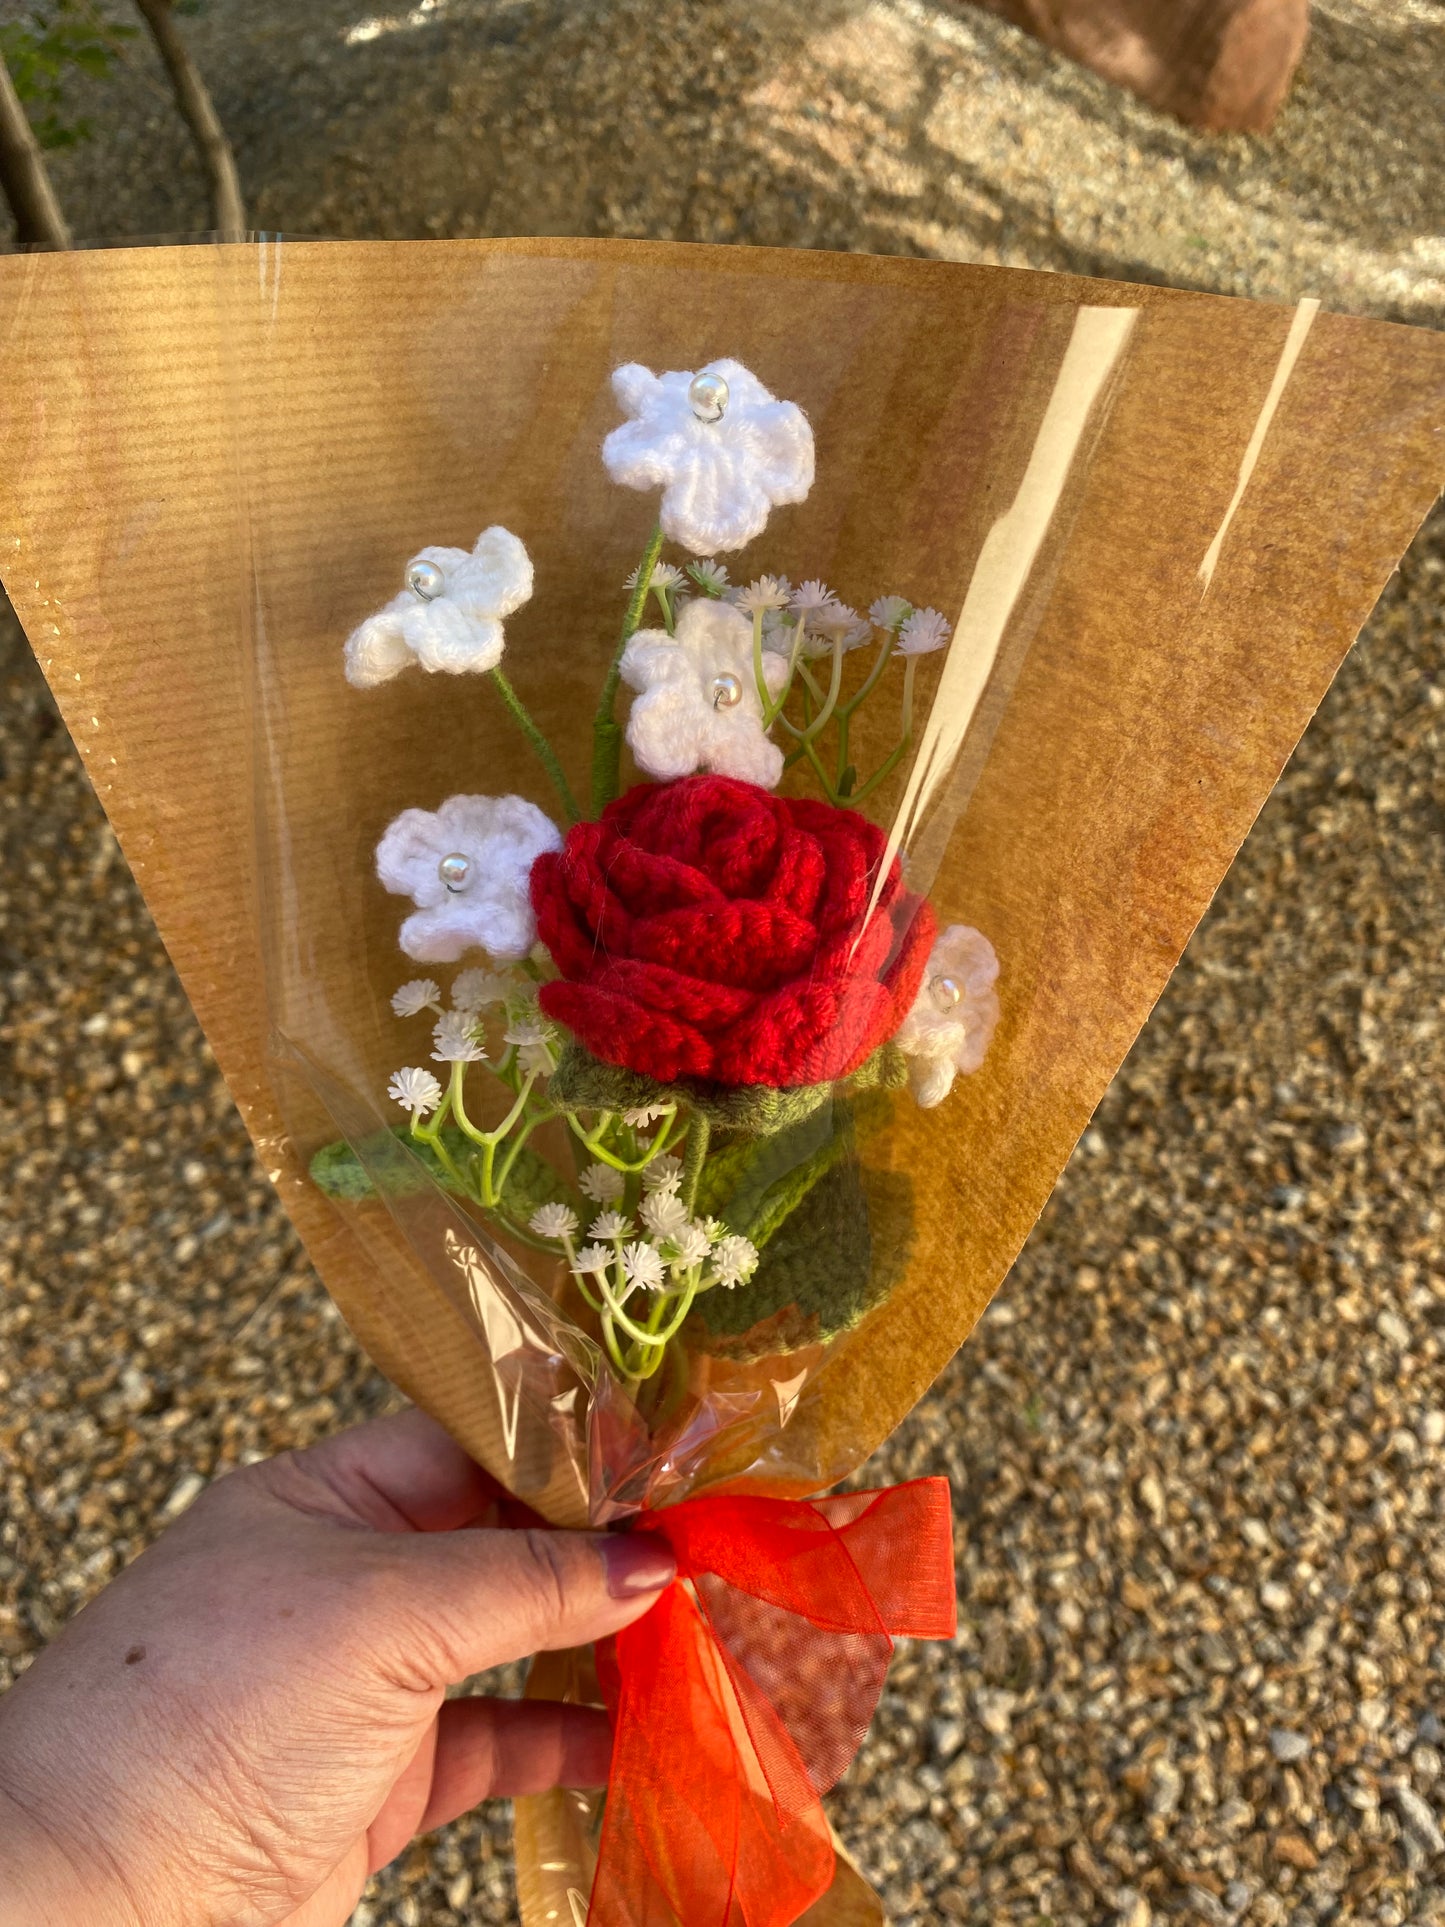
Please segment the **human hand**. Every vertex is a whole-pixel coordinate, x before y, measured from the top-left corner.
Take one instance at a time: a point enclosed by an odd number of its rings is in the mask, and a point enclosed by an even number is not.
[[[415,1411],[365,1425],[315,1447],[241,1470],[220,1481],[74,1621],[0,1701],[0,1927],[342,1927],[368,1878],[412,1839],[490,1796],[604,1782],[610,1746],[605,1716],[588,1708],[444,1697],[447,1685],[537,1650],[577,1646],[614,1632],[643,1613],[673,1576],[672,1553],[659,1537],[498,1528],[499,1488],[431,1421]]]

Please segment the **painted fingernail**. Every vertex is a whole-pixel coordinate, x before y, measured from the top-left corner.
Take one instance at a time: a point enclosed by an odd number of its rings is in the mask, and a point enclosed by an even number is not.
[[[616,1599],[632,1598],[646,1593],[659,1591],[672,1581],[676,1572],[675,1558],[667,1541],[655,1533],[609,1534],[602,1547],[609,1594]]]

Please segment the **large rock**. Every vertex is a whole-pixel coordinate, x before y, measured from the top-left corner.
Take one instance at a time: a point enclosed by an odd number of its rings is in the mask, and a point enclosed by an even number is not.
[[[982,4],[1023,26],[1041,40],[1187,123],[1211,130],[1265,130],[1272,124],[1304,47],[1308,26],[1308,0],[982,0]]]

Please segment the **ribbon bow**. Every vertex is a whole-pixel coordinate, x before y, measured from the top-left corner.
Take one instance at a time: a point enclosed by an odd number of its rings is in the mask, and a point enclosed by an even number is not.
[[[678,1578],[644,1617],[598,1648],[598,1671],[614,1729],[613,1761],[588,1923],[599,1927],[789,1927],[827,1890],[834,1876],[834,1851],[820,1796],[838,1780],[860,1747],[881,1691],[895,1637],[949,1638],[957,1627],[948,1482],[932,1477],[883,1490],[808,1501],[745,1497],[700,1498],[644,1515],[637,1528],[664,1535],[677,1555]]]

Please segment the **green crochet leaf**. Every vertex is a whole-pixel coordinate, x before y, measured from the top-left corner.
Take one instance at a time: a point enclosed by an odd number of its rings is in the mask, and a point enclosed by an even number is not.
[[[685,1078],[668,1085],[598,1059],[574,1040],[567,1044],[549,1084],[549,1097],[565,1109],[621,1110],[662,1103],[678,1104],[706,1117],[715,1130],[743,1133],[752,1137],[766,1137],[804,1120],[840,1092],[900,1088],[907,1082],[907,1065],[902,1053],[892,1043],[880,1047],[850,1079],[799,1087],[733,1086]]]
[[[698,1298],[683,1335],[693,1348],[738,1361],[783,1354],[828,1339],[851,1328],[889,1295],[905,1274],[914,1234],[911,1186],[903,1174],[868,1172],[851,1156],[831,1163],[769,1239],[750,1283],[730,1291],[715,1289]]]
[[[847,1103],[821,1105],[808,1116],[767,1138],[738,1137],[710,1153],[700,1177],[697,1207],[699,1215],[717,1217],[762,1248],[832,1166],[851,1152],[854,1140],[853,1109]]]

